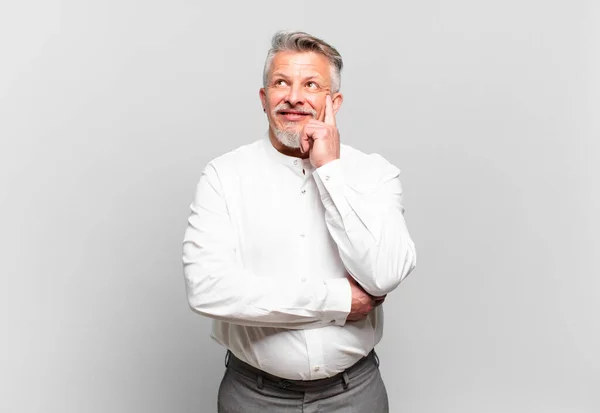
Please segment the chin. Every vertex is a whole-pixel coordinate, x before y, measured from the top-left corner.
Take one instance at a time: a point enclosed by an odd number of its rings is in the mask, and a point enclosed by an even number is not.
[[[289,148],[296,149],[300,148],[300,132],[296,130],[284,129],[275,129],[275,136],[278,141],[283,145]]]

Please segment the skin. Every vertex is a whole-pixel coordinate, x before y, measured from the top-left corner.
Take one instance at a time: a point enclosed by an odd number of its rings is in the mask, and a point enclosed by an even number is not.
[[[340,138],[336,123],[335,115],[339,110],[343,101],[343,96],[340,92],[332,93],[330,63],[326,57],[314,52],[286,52],[277,52],[273,59],[266,87],[260,89],[259,94],[263,109],[267,115],[269,123],[269,136],[272,144],[280,153],[304,159],[308,157],[313,167],[318,168],[340,158]],[[374,297],[365,292],[352,276],[347,275],[352,293],[351,310],[346,320],[353,321],[364,319],[377,306],[383,303],[385,296]],[[287,129],[300,133],[300,148],[291,148],[284,145],[275,137],[275,129]],[[285,109],[278,111],[274,109],[279,105],[284,105]],[[314,111],[316,116],[304,113],[308,111]]]

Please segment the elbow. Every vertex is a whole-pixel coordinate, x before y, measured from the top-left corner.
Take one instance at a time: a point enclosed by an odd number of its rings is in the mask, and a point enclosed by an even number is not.
[[[403,278],[395,274],[390,274],[389,276],[381,279],[376,279],[372,286],[365,286],[365,291],[371,295],[375,297],[379,297],[384,296],[392,292],[398,287],[401,282]]]
[[[203,294],[192,287],[188,286],[187,291],[187,298],[188,304],[191,310],[202,315],[206,316],[210,316],[210,306],[204,294]]]
[[[192,311],[201,315],[211,318],[215,317],[215,294],[210,292],[216,290],[217,285],[215,280],[203,259],[199,255],[199,246],[192,242],[184,242],[183,247],[183,273],[188,305]]]
[[[416,251],[413,243],[409,242],[400,254],[396,254],[393,259],[378,263],[375,273],[374,281],[371,286],[366,286],[365,290],[370,294],[377,297],[387,295],[396,289],[401,283],[416,267]]]
[[[199,283],[190,278],[186,275],[186,285],[187,301],[190,308],[194,312],[204,316],[211,317],[210,304],[207,296],[204,290]]]
[[[218,315],[218,305],[215,294],[211,294],[211,290],[214,291],[215,285],[211,286],[211,277],[202,271],[194,265],[184,266],[185,287],[186,291],[188,304],[191,310],[196,313],[211,318],[216,318]]]
[[[188,285],[187,290],[187,299],[190,309],[195,313],[208,318],[219,320],[226,320],[231,317],[228,313],[228,307],[224,305],[219,305],[219,302],[203,288],[198,285],[194,285],[192,286]]]
[[[407,276],[411,274],[416,267],[416,263],[417,259],[416,250],[414,243],[410,241],[407,246],[401,260],[399,260],[398,271],[399,280],[398,284],[404,280]]]
[[[242,298],[237,292],[234,286],[230,283],[225,282],[222,276],[218,274],[218,270],[193,263],[184,267],[184,272],[188,305],[193,312],[208,318],[224,321],[236,320],[240,314],[240,309],[244,307]]]
[[[402,277],[388,270],[386,271],[376,272],[374,277],[362,277],[360,280],[356,278],[359,283],[367,293],[374,297],[381,297],[386,295],[396,289],[402,280]]]

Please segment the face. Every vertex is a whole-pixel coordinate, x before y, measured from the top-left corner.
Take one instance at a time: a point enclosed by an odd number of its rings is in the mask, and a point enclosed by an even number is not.
[[[332,96],[333,109],[336,114],[342,102],[342,95],[339,93],[331,94],[331,65],[325,56],[312,52],[286,52],[277,52],[273,58],[266,87],[260,90],[260,96],[263,108],[266,112],[269,122],[270,135],[283,145],[289,148],[299,148],[300,135],[304,126],[308,120],[313,119],[323,121],[325,113],[325,101],[328,94]]]

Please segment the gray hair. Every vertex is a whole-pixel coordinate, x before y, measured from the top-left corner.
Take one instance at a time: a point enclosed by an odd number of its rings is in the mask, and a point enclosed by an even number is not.
[[[332,93],[336,93],[340,90],[341,84],[341,72],[343,65],[342,57],[336,49],[327,43],[320,39],[303,32],[290,32],[280,31],[275,34],[272,39],[272,47],[268,52],[263,72],[263,86],[267,87],[268,78],[273,58],[279,52],[284,51],[307,52],[315,52],[324,56],[329,60],[331,69],[331,85]]]

